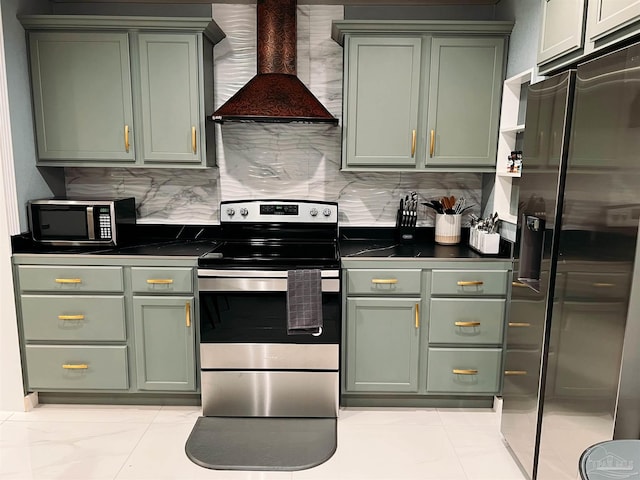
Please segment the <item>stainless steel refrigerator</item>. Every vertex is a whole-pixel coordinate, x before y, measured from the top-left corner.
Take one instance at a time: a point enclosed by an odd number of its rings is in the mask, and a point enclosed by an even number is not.
[[[510,450],[530,478],[541,480],[576,480],[580,454],[592,444],[616,438],[640,439],[640,253],[638,232],[640,220],[640,44],[635,44],[534,84],[528,88],[521,178],[513,181],[519,193],[516,256],[507,338],[501,429]]]

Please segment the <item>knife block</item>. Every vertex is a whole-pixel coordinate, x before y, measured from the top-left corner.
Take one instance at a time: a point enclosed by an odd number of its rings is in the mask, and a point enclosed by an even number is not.
[[[413,243],[414,239],[415,239],[416,229],[415,225],[406,225],[403,223],[413,223],[415,222],[408,221],[402,210],[398,209],[396,217],[396,237],[398,242],[403,243]]]

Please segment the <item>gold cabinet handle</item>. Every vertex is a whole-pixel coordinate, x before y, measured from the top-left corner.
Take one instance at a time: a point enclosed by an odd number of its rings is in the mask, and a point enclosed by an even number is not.
[[[194,126],[192,126],[191,131],[191,136],[192,150],[194,154],[197,153],[196,133],[196,127]]]
[[[612,283],[600,282],[596,282],[592,284],[593,287],[600,288],[611,288],[616,286],[616,284]]]
[[[128,154],[130,146],[129,139],[129,125],[125,125],[124,128],[124,142],[125,150]]]
[[[525,376],[529,373],[527,371],[521,370],[508,370],[504,371],[504,373],[505,376]]]
[[[457,284],[459,286],[476,286],[483,285],[484,282],[482,281],[458,281]]]
[[[398,283],[398,279],[375,279],[375,278],[370,281],[374,284],[396,284]]]
[[[508,325],[510,327],[530,327],[531,325],[530,323],[526,322],[509,322]]]
[[[86,315],[80,314],[76,315],[58,315],[58,319],[61,320],[84,320]]]
[[[435,145],[435,130],[432,129],[430,133],[430,157],[433,157],[434,153]]]
[[[512,281],[512,286],[515,287],[521,288],[527,286],[524,283],[515,281],[513,283]]]
[[[185,306],[185,313],[186,323],[186,327],[190,327],[191,325],[191,307],[190,302],[187,302]]]
[[[415,156],[416,146],[416,137],[417,133],[415,129],[412,131],[411,157],[413,158]]]
[[[454,322],[454,325],[458,327],[473,327],[480,326],[482,322],[472,321],[458,321]]]
[[[478,374],[478,370],[474,369],[454,369],[451,371],[455,374],[460,375],[476,375]]]
[[[88,365],[86,364],[63,364],[62,367],[63,369],[72,370],[84,370],[88,369]]]
[[[420,326],[420,318],[419,303],[416,303],[415,308],[415,327],[417,330]]]
[[[83,282],[80,278],[57,278],[56,277],[55,282],[61,284],[78,284]]]
[[[171,284],[173,283],[173,279],[148,279],[146,280],[147,284]]]

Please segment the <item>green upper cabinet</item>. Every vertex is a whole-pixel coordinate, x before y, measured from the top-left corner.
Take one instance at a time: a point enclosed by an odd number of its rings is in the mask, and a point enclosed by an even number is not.
[[[596,41],[608,35],[630,26],[640,21],[640,0],[589,0],[589,40]]]
[[[38,166],[147,166],[202,167],[215,165],[214,125],[206,120],[208,108],[213,109],[213,45],[223,38],[224,34],[211,19],[89,16],[47,16],[37,15],[19,17],[28,34],[33,103],[38,151]]]
[[[57,161],[61,160],[123,162],[134,163],[134,144],[126,145],[127,131],[133,127],[132,97],[128,35],[124,33],[38,32],[33,32],[29,38],[33,98],[38,154],[40,161]]]
[[[204,124],[204,115],[200,114],[201,110],[199,89],[197,36],[193,34],[139,34],[138,39],[140,62],[141,110],[143,149],[143,163],[164,162],[197,163],[201,161],[199,142]]]
[[[495,170],[501,91],[505,67],[505,44],[513,25],[509,22],[394,21],[345,20],[333,22],[332,38],[345,47],[342,170],[449,171],[467,171],[490,172]]]
[[[504,40],[500,38],[458,38],[444,37],[432,39],[432,47],[430,77],[430,92],[428,106],[428,122],[429,150],[426,165],[464,166],[495,166],[500,103],[504,66]]]
[[[420,88],[421,48],[421,38],[410,38],[366,37],[353,39],[349,45],[349,59],[348,71],[349,81],[346,104],[347,119],[345,123],[346,133],[345,137],[348,165],[413,166],[416,162],[416,138],[418,126],[418,112]]]
[[[550,75],[578,64],[588,58],[592,58],[600,52],[610,51],[619,46],[621,47],[637,36],[640,31],[640,0],[539,0],[541,6],[540,33],[537,61],[539,75]]]
[[[192,312],[195,297],[141,296],[133,296],[133,314],[136,360],[137,386],[138,390],[196,391],[195,337]]]
[[[541,16],[540,39],[538,47],[537,62],[541,64],[565,54],[575,51],[583,46],[585,0],[541,0]]]

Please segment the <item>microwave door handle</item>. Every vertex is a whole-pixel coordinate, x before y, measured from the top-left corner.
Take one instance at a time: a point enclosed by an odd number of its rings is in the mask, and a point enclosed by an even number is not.
[[[87,221],[87,226],[88,238],[89,240],[93,240],[96,238],[95,233],[94,210],[92,206],[90,206],[86,208],[87,213],[86,217]]]

